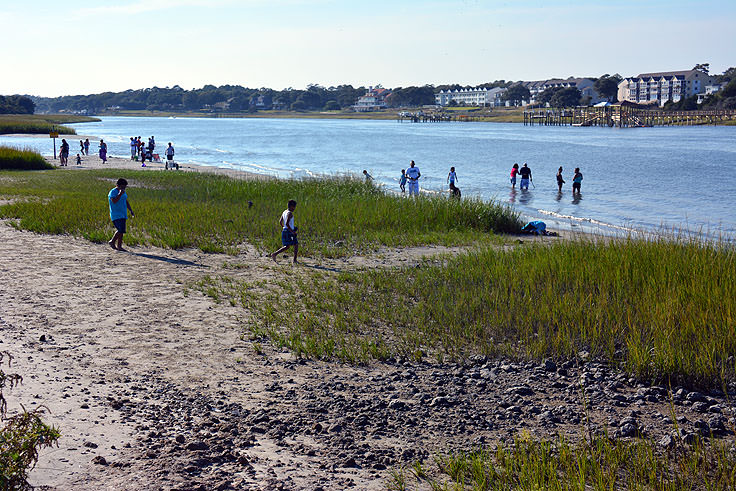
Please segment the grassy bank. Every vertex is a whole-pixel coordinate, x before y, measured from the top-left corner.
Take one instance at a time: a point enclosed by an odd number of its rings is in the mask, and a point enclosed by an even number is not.
[[[40,153],[30,149],[21,149],[9,146],[4,146],[0,145],[0,170],[7,170],[11,169],[20,170],[36,170],[51,169],[54,167],[47,163]]]
[[[584,241],[560,241],[550,245],[531,245],[507,250],[491,247],[449,258],[442,264],[427,263],[407,270],[384,269],[335,275],[310,272],[295,276],[291,282],[272,286],[266,292],[252,284],[206,278],[199,287],[219,300],[227,298],[254,313],[249,329],[253,338],[266,337],[300,355],[357,362],[400,355],[418,360],[428,355],[439,360],[457,360],[476,354],[509,356],[517,359],[576,358],[582,350],[594,357],[606,359],[643,379],[718,387],[725,381],[736,381],[736,339],[732,333],[736,320],[736,253],[732,246],[685,241],[649,241],[630,239],[603,244]]]
[[[99,121],[99,119],[90,117],[73,115],[6,115],[0,115],[0,134],[44,134],[52,131],[56,131],[64,135],[75,135],[76,131],[72,128],[62,125],[65,123],[73,123]]]
[[[519,217],[506,206],[472,200],[457,201],[445,198],[407,199],[386,193],[360,179],[338,178],[284,181],[274,180],[246,181],[199,173],[130,172],[118,171],[84,171],[27,175],[6,175],[0,182],[0,193],[25,198],[0,208],[0,216],[15,219],[19,227],[41,233],[78,235],[98,243],[108,239],[110,228],[106,196],[117,178],[124,175],[130,184],[128,193],[136,215],[126,239],[129,245],[142,244],[173,248],[194,247],[213,252],[234,251],[236,246],[247,240],[265,251],[280,245],[277,220],[289,199],[297,199],[296,222],[300,230],[301,251],[306,255],[341,256],[384,246],[406,246],[437,243],[451,245],[472,243],[488,232],[513,232],[520,228]]]
[[[561,437],[557,440],[535,441],[528,437],[519,436],[511,443],[473,451],[439,456],[433,465],[416,464],[406,469],[394,470],[386,486],[392,490],[422,489],[445,490],[568,490],[574,491],[623,489],[680,491],[733,489],[736,485],[736,456],[727,443],[715,442],[706,446],[698,443],[691,447],[682,446],[672,451],[664,452],[651,441],[641,440],[614,442],[602,435],[589,442],[573,444]]]

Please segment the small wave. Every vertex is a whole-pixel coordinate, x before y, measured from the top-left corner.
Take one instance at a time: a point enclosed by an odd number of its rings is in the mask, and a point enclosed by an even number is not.
[[[216,148],[212,149],[216,152],[221,153],[233,153],[229,151]]]
[[[552,211],[539,209],[538,212],[544,215],[551,216],[554,218],[574,221],[582,223],[587,223],[613,229],[629,232],[635,232],[636,228],[612,224],[587,217],[579,217],[557,213]]]

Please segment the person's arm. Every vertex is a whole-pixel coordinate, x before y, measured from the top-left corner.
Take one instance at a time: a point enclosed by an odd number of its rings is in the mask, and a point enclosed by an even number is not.
[[[445,181],[449,183],[450,178],[450,174],[448,172],[447,180]]]
[[[129,201],[126,201],[127,208],[130,212],[131,213],[131,217],[135,217],[135,215],[132,209]]]
[[[113,203],[117,203],[120,199],[124,193],[124,191],[120,189],[118,189],[118,195],[114,197],[110,198]]]

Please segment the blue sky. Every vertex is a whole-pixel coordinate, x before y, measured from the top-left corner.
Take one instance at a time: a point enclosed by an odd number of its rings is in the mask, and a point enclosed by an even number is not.
[[[1,94],[20,93],[51,96],[179,85],[188,89],[205,85],[237,84],[250,87],[303,88],[310,82],[327,86],[340,84],[398,86],[451,83],[477,84],[498,79],[525,80],[618,73],[628,76],[644,72],[686,69],[708,61],[714,74],[736,64],[736,1],[627,0],[611,2],[458,0],[454,1],[377,0],[370,2],[323,0],[206,0],[30,1],[0,0]]]

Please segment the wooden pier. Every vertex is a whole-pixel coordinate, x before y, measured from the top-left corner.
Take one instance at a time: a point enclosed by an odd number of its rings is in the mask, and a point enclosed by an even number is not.
[[[420,111],[416,113],[404,112],[398,113],[397,118],[398,122],[428,123],[447,122],[458,122],[479,121],[477,117],[464,114],[459,114],[455,115],[443,112],[435,112],[425,113]]]
[[[725,121],[736,120],[736,110],[704,110],[682,111],[666,111],[658,109],[643,108],[624,103],[602,107],[580,107],[569,109],[535,109],[524,111],[524,125],[532,126],[536,125],[549,126],[601,126],[625,128],[658,126],[711,125],[721,124]]]

